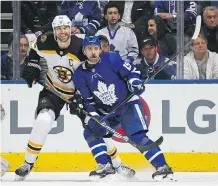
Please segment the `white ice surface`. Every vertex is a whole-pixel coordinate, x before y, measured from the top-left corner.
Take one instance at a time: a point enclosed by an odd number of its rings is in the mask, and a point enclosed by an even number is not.
[[[133,180],[103,180],[99,182],[90,181],[87,173],[55,173],[50,172],[45,173],[41,172],[33,172],[27,177],[25,181],[19,182],[14,181],[15,175],[11,172],[2,177],[1,180],[0,185],[9,186],[117,186],[115,185],[124,186],[181,186],[188,186],[195,185],[202,186],[200,185],[209,186],[218,186],[218,172],[210,173],[206,172],[196,173],[189,173],[175,172],[175,176],[178,180],[177,182],[167,181],[155,182],[151,177],[152,172],[138,172],[136,175],[137,179]]]

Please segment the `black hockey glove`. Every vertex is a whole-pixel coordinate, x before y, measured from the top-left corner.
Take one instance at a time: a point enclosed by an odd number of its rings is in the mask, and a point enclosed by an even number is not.
[[[81,111],[80,113],[80,109],[83,109],[84,108],[83,101],[80,95],[76,94],[70,99],[71,103],[69,105],[70,110],[70,114],[76,115],[80,115]]]
[[[26,80],[27,83],[29,88],[31,88],[34,80],[38,80],[38,79],[40,75],[41,68],[39,64],[38,65],[38,61],[34,60],[33,60],[29,61],[29,62],[25,64],[24,70],[22,74],[22,78]]]

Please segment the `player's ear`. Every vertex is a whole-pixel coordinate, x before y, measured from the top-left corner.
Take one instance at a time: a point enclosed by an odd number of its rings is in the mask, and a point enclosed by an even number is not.
[[[83,50],[83,54],[86,55],[86,52],[84,48]]]

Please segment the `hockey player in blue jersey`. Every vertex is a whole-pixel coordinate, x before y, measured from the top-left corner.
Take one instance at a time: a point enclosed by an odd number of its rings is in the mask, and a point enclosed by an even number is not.
[[[142,82],[139,78],[140,74],[130,63],[124,63],[119,54],[115,52],[101,53],[99,37],[95,36],[86,36],[83,42],[83,51],[88,60],[84,61],[82,65],[75,71],[73,78],[74,84],[79,91],[84,101],[84,109],[90,114],[99,120],[116,105],[123,101],[128,95],[130,91],[136,93],[132,99],[122,106],[114,113],[107,118],[104,122],[112,128],[116,129],[117,125],[121,124],[126,134],[131,140],[137,144],[145,146],[153,142],[147,137],[148,128],[147,124],[138,95],[142,94],[145,89]],[[156,172],[152,174],[153,179],[160,180],[165,178],[174,179],[172,170],[167,164],[163,155],[159,147],[142,153],[145,157],[155,168]],[[107,130],[93,120],[87,117],[87,126],[84,131],[84,136],[90,148],[91,149],[99,144],[102,136],[103,137],[108,134]],[[95,159],[100,166],[97,173],[103,173],[104,176],[113,173],[113,168],[111,164],[111,160],[105,154]],[[94,157],[98,154],[105,149],[97,148],[92,153]]]

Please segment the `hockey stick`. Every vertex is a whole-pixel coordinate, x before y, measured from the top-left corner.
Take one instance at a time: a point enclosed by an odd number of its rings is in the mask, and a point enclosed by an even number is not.
[[[180,49],[179,51],[178,51],[169,59],[165,62],[163,66],[156,71],[152,76],[147,78],[143,83],[143,86],[150,80],[156,76],[158,74],[171,62],[176,58],[181,51]],[[191,39],[184,47],[185,48],[189,46],[193,41],[193,40],[197,39],[198,36],[200,32],[201,26],[201,17],[199,14],[196,19],[196,21],[195,30],[193,35]],[[134,93],[130,93],[123,101],[118,104],[109,112],[108,113],[108,114],[103,117],[102,120],[105,120],[112,114],[122,105],[129,101],[134,95]]]
[[[159,146],[163,141],[163,137],[161,136],[159,139],[152,143],[148,145],[144,146],[138,145],[133,142],[126,136],[124,136],[119,133],[112,128],[107,125],[106,123],[99,120],[94,117],[84,110],[82,109],[79,110],[85,114],[85,115],[89,117],[95,121],[100,125],[102,126],[109,132],[116,135],[118,137],[129,143],[133,146],[137,148],[139,151],[143,153],[144,152],[150,150]],[[64,101],[69,104],[71,103],[71,101],[67,99],[63,96],[47,85],[38,80],[37,81],[38,83],[44,87],[44,88],[52,93],[63,100]]]

